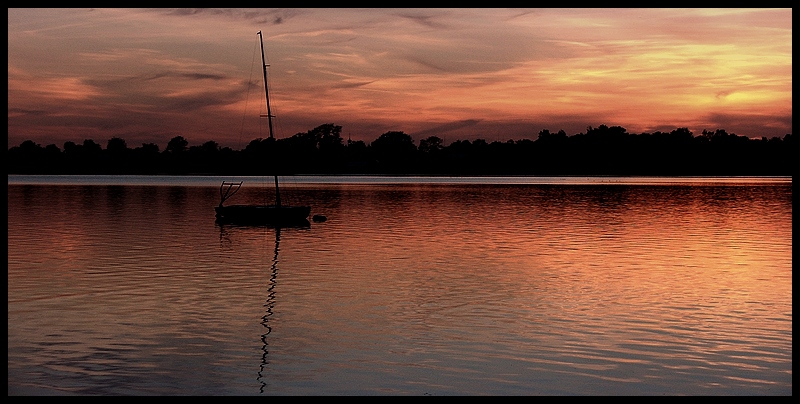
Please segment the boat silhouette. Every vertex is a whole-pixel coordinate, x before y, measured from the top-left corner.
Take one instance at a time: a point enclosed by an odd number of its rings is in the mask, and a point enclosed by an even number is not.
[[[224,203],[241,189],[243,181],[235,182],[223,181],[220,187],[220,204],[215,208],[217,221],[227,223],[288,225],[308,223],[308,218],[311,210],[311,206],[290,206],[281,204],[280,189],[277,172],[274,176],[275,192],[275,205],[243,204],[225,206]],[[261,47],[262,66],[264,83],[265,97],[267,112],[266,117],[269,123],[269,138],[274,140],[273,121],[273,116],[271,112],[267,76],[267,65],[265,56],[262,31],[258,31]]]

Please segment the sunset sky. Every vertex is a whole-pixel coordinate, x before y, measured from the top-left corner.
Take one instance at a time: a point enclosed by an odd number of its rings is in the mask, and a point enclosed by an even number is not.
[[[131,149],[152,142],[164,149],[171,138],[181,135],[193,146],[212,140],[238,150],[254,139],[268,137],[267,124],[258,118],[265,105],[257,31],[262,30],[269,67],[270,99],[278,138],[288,137],[326,123],[341,125],[343,138],[371,142],[387,131],[404,131],[418,141],[432,135],[451,141],[481,138],[491,141],[535,139],[541,129],[564,130],[570,135],[586,131],[587,126],[618,125],[633,133],[668,131],[685,126],[696,134],[721,128],[739,135],[770,138],[792,133],[792,9],[208,9],[25,9],[8,9],[8,147],[30,140],[44,145],[91,139],[105,147],[110,137],[122,137]]]

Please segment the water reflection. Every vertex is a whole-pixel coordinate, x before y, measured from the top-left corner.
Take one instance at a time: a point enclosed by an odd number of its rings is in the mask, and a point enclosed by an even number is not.
[[[216,224],[220,231],[220,244],[225,250],[234,252],[244,246],[238,244],[235,233],[239,232],[268,235],[270,231],[274,233],[274,247],[269,264],[266,293],[266,298],[263,304],[264,310],[260,323],[264,330],[260,337],[262,354],[258,372],[257,380],[260,384],[259,393],[263,394],[267,388],[266,371],[269,360],[269,344],[268,337],[272,332],[271,318],[273,317],[276,300],[276,292],[281,235],[281,231],[304,230],[310,229],[310,224],[307,220],[287,225],[262,224],[258,225],[242,224],[235,224],[220,222]]]
[[[89,211],[95,211],[97,204],[97,199],[99,195],[100,188],[95,186],[80,186],[79,193],[81,196],[81,204],[84,210]]]
[[[266,330],[261,336],[263,354],[257,380],[261,383],[259,392],[263,393],[267,384],[264,379],[264,371],[269,362],[267,356],[269,354],[267,336],[271,333],[272,328],[269,322],[273,312],[273,308],[275,304],[275,291],[278,269],[278,258],[280,239],[281,228],[275,228],[275,248],[271,266],[270,267],[270,276],[268,281],[267,298],[264,304],[265,309],[265,313],[262,317],[261,323]]]
[[[187,188],[185,187],[174,186],[168,188],[168,207],[169,205],[173,214],[179,214],[183,213],[186,209],[187,199]]]
[[[287,188],[330,220],[297,229],[215,224],[213,208],[218,202],[218,183],[206,187],[127,186],[123,192],[96,185],[8,186],[8,394],[275,395],[418,395],[645,394],[792,395],[792,184],[767,186],[687,185],[487,185],[391,184]]]
[[[126,206],[127,200],[126,202],[128,188],[124,186],[113,185],[106,187],[106,192],[108,207],[111,216],[120,216],[123,212]]]

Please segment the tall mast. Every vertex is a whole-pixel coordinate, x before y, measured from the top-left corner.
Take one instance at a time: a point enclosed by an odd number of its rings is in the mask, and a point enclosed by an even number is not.
[[[266,64],[262,31],[257,31],[260,39],[262,62],[266,104],[267,108],[267,114],[269,129],[269,133],[270,139],[274,139],[273,130],[273,124],[272,120],[273,116],[271,112],[268,89],[267,74],[267,69],[268,65]],[[274,176],[275,187],[276,193],[276,206],[280,209],[281,204],[279,188],[278,181],[277,170]]]
[[[258,30],[258,34],[260,38],[261,47],[262,65],[265,92],[265,96],[267,109],[267,116],[269,124],[269,132],[270,138],[274,138],[273,133],[273,125],[272,120],[273,116],[271,113],[269,97],[267,79],[267,70],[268,64],[266,64],[262,32]]]

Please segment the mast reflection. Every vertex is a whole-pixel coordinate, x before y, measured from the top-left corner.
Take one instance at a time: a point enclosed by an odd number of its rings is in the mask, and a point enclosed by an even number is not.
[[[266,300],[263,305],[265,308],[264,314],[261,318],[261,325],[264,327],[265,331],[260,337],[262,344],[262,356],[257,379],[260,384],[259,392],[264,393],[267,385],[265,378],[265,371],[269,361],[268,357],[269,349],[268,335],[272,333],[272,326],[270,321],[274,313],[274,309],[276,298],[276,290],[278,269],[281,232],[289,230],[306,230],[311,228],[310,224],[307,220],[290,225],[277,226],[271,225],[250,225],[234,224],[217,222],[220,232],[220,242],[221,246],[227,246],[228,250],[232,248],[231,231],[253,229],[272,229],[275,233],[275,237],[273,253],[269,269],[269,274]]]
[[[266,308],[265,313],[262,317],[261,325],[265,328],[265,333],[261,335],[262,347],[262,358],[257,379],[261,385],[260,388],[260,393],[263,393],[266,386],[264,379],[264,371],[268,362],[268,353],[269,353],[267,337],[271,332],[272,328],[270,324],[270,319],[273,314],[273,309],[275,302],[275,290],[278,267],[278,257],[280,241],[281,227],[275,228],[275,242],[273,258],[270,268],[270,276],[268,281],[267,296],[264,306]]]

